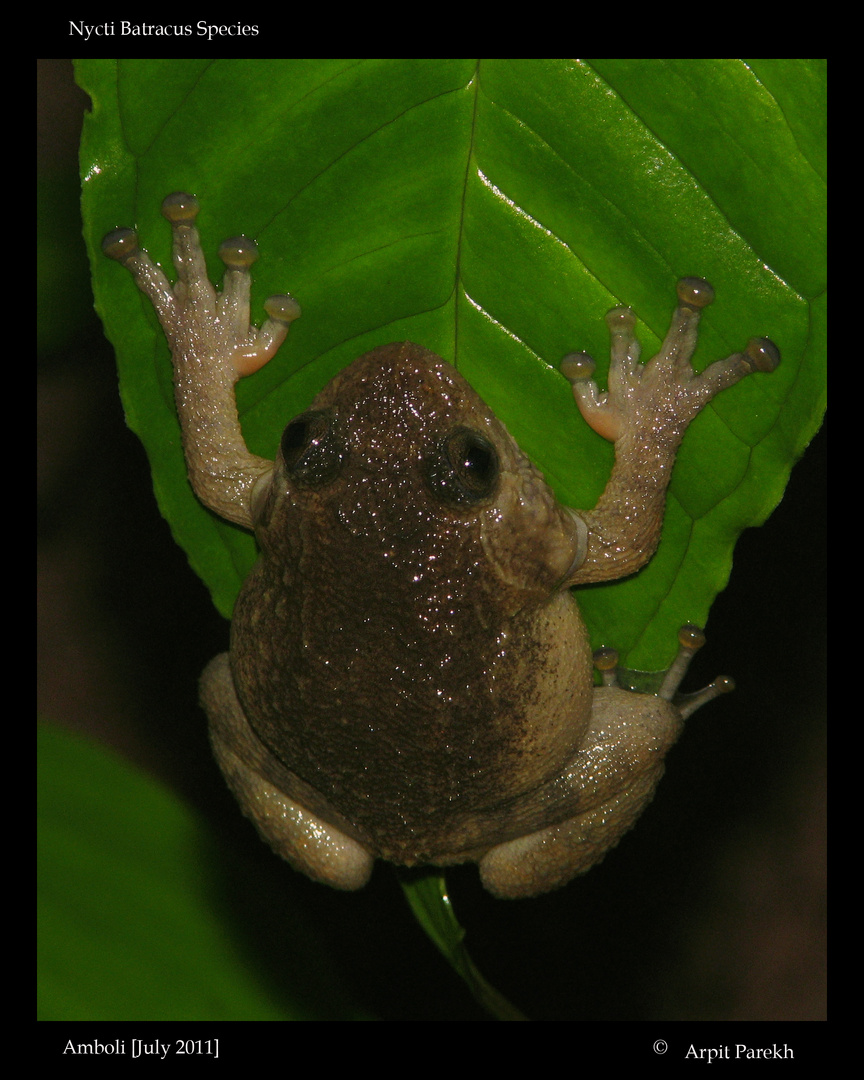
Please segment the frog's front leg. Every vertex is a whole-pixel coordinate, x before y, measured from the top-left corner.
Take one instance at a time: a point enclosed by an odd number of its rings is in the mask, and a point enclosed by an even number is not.
[[[587,557],[565,584],[571,585],[619,578],[637,570],[649,560],[659,542],[666,492],[676,451],[687,426],[704,405],[717,394],[754,371],[773,372],[781,357],[775,344],[766,338],[751,338],[745,351],[714,363],[697,375],[691,365],[701,310],[713,301],[713,288],[700,278],[685,278],[678,283],[679,302],[660,352],[646,365],[639,364],[640,346],[634,335],[635,313],[625,306],[612,309],[606,317],[611,333],[611,360],[608,391],[602,394],[591,378],[595,363],[585,354],[570,354],[562,363],[561,370],[572,383],[575,399],[585,419],[600,435],[615,443],[615,464],[607,486],[593,511],[580,513],[588,528]]]
[[[239,378],[257,371],[274,355],[300,311],[298,303],[287,295],[270,297],[264,307],[269,317],[259,331],[249,323],[250,267],[257,258],[257,245],[243,236],[224,241],[219,253],[226,267],[221,293],[210,282],[195,222],[200,207],[193,196],[177,192],[163,200],[162,213],[172,225],[173,259],[178,278],[174,287],[139,245],[137,235],[132,229],[117,229],[103,238],[103,251],[126,267],[152,303],[168,340],[174,368],[175,395],[190,483],[201,501],[218,515],[248,528],[252,528],[251,505],[253,488],[260,480],[268,481],[274,463],[248,452],[237,416],[234,387]]]

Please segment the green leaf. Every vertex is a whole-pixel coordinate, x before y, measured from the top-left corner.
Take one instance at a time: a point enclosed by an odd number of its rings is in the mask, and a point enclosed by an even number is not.
[[[284,991],[274,992],[243,950],[219,904],[218,868],[222,862],[204,828],[178,799],[136,769],[80,737],[45,726],[39,730],[38,881],[39,952],[38,957],[39,1018],[47,1020],[351,1020],[371,1018],[346,1006],[344,992],[329,974],[299,908],[293,912],[288,898],[281,897]]]
[[[99,240],[112,226],[135,225],[154,258],[168,265],[171,238],[158,210],[165,193],[187,188],[202,201],[199,222],[211,267],[220,240],[241,231],[259,241],[252,310],[272,293],[292,291],[305,312],[274,362],[238,387],[241,420],[251,450],[272,458],[282,428],[335,372],[367,349],[391,340],[413,339],[454,362],[502,418],[565,502],[580,508],[592,506],[608,477],[613,449],[585,426],[556,364],[567,351],[586,348],[598,359],[601,382],[609,349],[603,313],[618,302],[635,307],[645,353],[655,351],[672,311],[676,278],[700,274],[715,284],[717,300],[704,319],[696,367],[741,348],[750,336],[767,333],[782,347],[783,364],[772,376],[755,376],[723,394],[691,425],[675,469],[661,551],[636,578],[583,591],[579,598],[596,644],[613,644],[629,666],[656,669],[668,664],[682,622],[705,623],[712,598],[727,582],[735,539],[743,528],[762,522],[781,497],[792,464],[817,429],[824,409],[824,66],[810,60],[117,60],[80,60],[77,77],[94,102],[82,144],[85,231],[92,257],[97,307],[116,348],[128,421],[147,446],[161,510],[226,616],[256,555],[253,539],[204,511],[188,488],[172,400],[169,355],[154,316],[121,269],[99,255]]]
[[[651,356],[666,331],[679,276],[700,275],[714,283],[718,298],[703,318],[696,368],[741,348],[751,335],[770,335],[780,346],[784,362],[772,376],[753,376],[717,398],[690,427],[674,470],[660,550],[647,568],[631,579],[580,591],[579,600],[595,644],[615,645],[628,667],[655,670],[669,664],[681,623],[705,623],[711,603],[728,579],[735,540],[744,528],[763,522],[782,496],[791,467],[820,425],[825,403],[825,62],[799,59],[87,60],[78,62],[78,79],[94,103],[82,141],[83,210],[98,309],[116,349],[127,420],[148,448],[159,506],[226,617],[256,554],[253,538],[205,512],[188,488],[173,403],[169,355],[154,314],[120,268],[100,255],[99,240],[113,226],[134,225],[155,260],[170,264],[170,235],[158,209],[166,193],[186,189],[198,195],[202,208],[198,223],[214,275],[219,241],[240,231],[258,240],[261,256],[254,273],[253,311],[271,294],[291,291],[305,312],[275,360],[237,388],[241,420],[251,450],[272,458],[283,427],[337,371],[366,350],[392,340],[415,340],[456,364],[541,468],[563,502],[592,507],[608,478],[613,449],[583,423],[557,365],[564,353],[584,349],[595,355],[602,384],[609,354],[604,312],[621,302],[636,309],[644,352]],[[494,1014],[501,1008],[470,962],[440,880],[428,878],[407,890],[412,906],[433,940]]]
[[[498,1020],[523,1021],[528,1019],[484,979],[468,953],[464,943],[465,933],[454,913],[443,874],[428,873],[418,878],[403,879],[402,887],[411,908],[427,935],[467,985],[476,1001]]]

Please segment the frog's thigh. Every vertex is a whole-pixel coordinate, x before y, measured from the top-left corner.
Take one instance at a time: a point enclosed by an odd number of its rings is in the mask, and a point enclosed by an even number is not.
[[[488,851],[479,864],[482,880],[489,891],[502,898],[530,897],[557,888],[595,865],[629,830],[650,801],[664,769],[663,756],[676,739],[682,726],[679,711],[656,697],[619,690],[595,690],[595,702],[590,729],[582,748],[563,779],[576,796],[576,803],[589,808],[562,822],[504,843]]]
[[[490,850],[480,861],[479,868],[483,883],[490,892],[501,898],[523,898],[542,894],[562,886],[600,861],[631,827],[651,799],[659,776],[643,775],[636,783],[606,802],[583,815],[566,820],[560,824],[510,841]]]
[[[228,656],[226,652],[215,658],[204,671],[201,681],[201,700],[210,721],[210,736],[214,754],[226,780],[246,816],[252,820],[262,837],[276,852],[296,869],[318,881],[340,889],[357,889],[365,885],[371,874],[374,859],[363,846],[308,811],[304,806],[288,797],[262,774],[262,756],[268,753],[249,727],[234,688]]]

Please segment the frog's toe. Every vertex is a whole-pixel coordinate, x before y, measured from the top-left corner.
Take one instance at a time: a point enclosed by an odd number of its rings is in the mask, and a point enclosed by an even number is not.
[[[729,676],[720,676],[707,686],[691,694],[682,694],[678,692],[681,683],[695,653],[705,644],[705,634],[701,628],[687,623],[678,631],[679,649],[675,659],[667,672],[657,695],[674,704],[684,720],[703,705],[721,695],[732,691],[736,688],[734,682]]]

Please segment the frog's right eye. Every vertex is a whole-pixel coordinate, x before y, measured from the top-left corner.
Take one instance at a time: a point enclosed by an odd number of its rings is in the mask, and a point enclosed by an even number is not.
[[[332,481],[340,473],[347,454],[347,449],[334,430],[333,414],[326,410],[312,410],[298,416],[287,425],[281,439],[281,453],[289,478],[303,487],[319,487]]]

